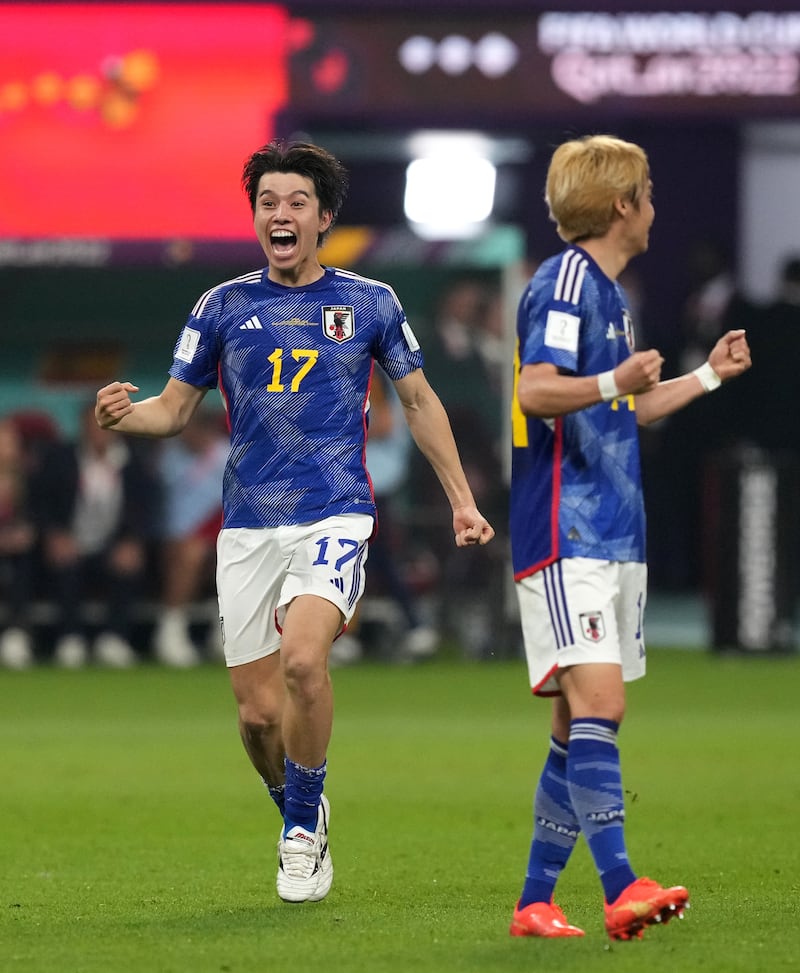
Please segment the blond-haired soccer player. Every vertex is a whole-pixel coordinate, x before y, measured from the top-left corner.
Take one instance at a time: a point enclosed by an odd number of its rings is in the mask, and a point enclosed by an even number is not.
[[[513,430],[513,462],[510,521],[513,565],[532,692],[553,699],[550,750],[534,796],[534,831],[525,881],[510,927],[512,936],[582,936],[553,901],[554,887],[581,832],[585,836],[604,891],[606,932],[613,940],[640,937],[647,926],[682,914],[690,896],[683,886],[664,887],[632,870],[625,844],[623,792],[616,736],[625,710],[624,683],[645,675],[645,652],[642,624],[646,595],[645,526],[637,428],[674,412],[750,367],[750,354],[743,330],[723,335],[700,368],[671,380],[661,380],[662,355],[655,349],[637,350],[630,311],[618,278],[631,259],[646,250],[654,214],[648,158],[641,147],[610,136],[598,135],[564,142],[553,154],[546,180],[546,204],[566,249],[541,264],[525,290],[519,306]]]

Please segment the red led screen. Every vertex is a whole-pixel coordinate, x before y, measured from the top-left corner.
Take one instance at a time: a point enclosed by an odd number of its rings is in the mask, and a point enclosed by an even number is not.
[[[277,4],[249,5],[53,4],[0,4],[0,238],[67,237],[237,239],[251,235],[245,198],[238,184],[245,155],[273,135],[273,116],[286,102],[287,11]]]

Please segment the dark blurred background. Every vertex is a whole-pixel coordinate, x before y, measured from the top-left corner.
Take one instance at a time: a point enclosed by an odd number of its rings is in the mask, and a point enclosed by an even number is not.
[[[740,494],[731,485],[745,465],[773,472],[782,493],[766,529],[783,584],[782,623],[795,609],[796,512],[782,497],[794,474],[798,449],[794,330],[800,320],[800,11],[787,4],[638,3],[546,4],[531,0],[313,3],[0,5],[0,413],[20,429],[28,466],[54,443],[77,439],[82,405],[108,380],[128,377],[148,395],[163,385],[175,338],[195,301],[210,286],[261,265],[239,179],[242,161],[253,148],[274,136],[310,138],[335,152],[351,171],[351,193],[322,259],[392,283],[426,352],[426,371],[450,411],[475,492],[500,531],[494,552],[453,560],[446,510],[413,452],[394,499],[395,558],[427,626],[461,640],[468,655],[513,654],[519,649],[506,559],[505,508],[509,387],[516,299],[537,263],[560,247],[543,205],[544,176],[553,146],[573,135],[605,131],[640,143],[650,156],[657,216],[649,252],[632,263],[623,280],[633,301],[638,344],[661,349],[669,376],[696,366],[727,327],[748,327],[756,365],[746,378],[643,434],[652,591],[719,603],[721,537],[736,533]],[[496,176],[487,220],[437,229],[409,221],[404,208],[408,164],[434,156],[445,160],[430,207],[455,190],[475,156],[491,162]],[[385,580],[365,603],[361,639],[379,655],[393,639],[391,583]],[[210,575],[202,575],[191,601],[192,638],[210,614],[196,609],[211,597]],[[164,580],[162,568],[149,572],[142,600],[158,606]],[[134,641],[146,647],[158,610],[141,611]],[[147,538],[147,556],[160,565],[164,523]],[[747,542],[740,539],[723,557],[746,561]],[[466,195],[452,202],[462,216],[477,188],[469,182]],[[32,596],[45,619],[45,583]]]

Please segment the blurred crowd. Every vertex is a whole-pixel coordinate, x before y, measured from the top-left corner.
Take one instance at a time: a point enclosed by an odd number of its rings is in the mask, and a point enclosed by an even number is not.
[[[425,373],[447,409],[467,477],[478,507],[498,532],[493,544],[460,550],[454,546],[451,509],[430,465],[413,445],[396,392],[377,369],[371,388],[366,461],[375,492],[379,529],[369,551],[365,597],[348,633],[333,644],[332,661],[349,663],[365,656],[398,661],[412,661],[435,654],[443,640],[455,641],[464,657],[489,658],[510,644],[505,638],[505,588],[509,584],[506,529],[507,509],[502,457],[503,449],[504,370],[510,363],[499,291],[493,283],[470,276],[456,278],[443,288],[429,320],[419,328],[425,356]]]
[[[75,668],[90,664],[122,668],[146,661],[185,668],[222,657],[214,588],[215,542],[221,522],[221,483],[229,443],[223,410],[201,410],[178,438],[156,441],[121,436],[96,426],[93,396],[81,409],[76,436],[64,436],[56,417],[23,408],[0,417],[0,666],[21,669],[39,663]],[[446,285],[425,329],[426,373],[446,404],[478,504],[499,530],[498,543],[456,555],[448,502],[412,443],[395,391],[377,368],[371,391],[367,459],[377,502],[379,529],[370,549],[366,591],[359,614],[333,648],[332,663],[346,664],[367,658],[397,663],[432,657],[450,637],[472,657],[494,654],[494,637],[503,616],[506,563],[502,537],[506,514],[502,462],[502,370],[507,366],[499,294],[493,284],[464,276]]]
[[[650,516],[648,526],[649,570],[652,588],[677,592],[701,592],[713,596],[713,551],[708,526],[716,520],[720,469],[735,469],[747,462],[767,462],[788,471],[800,466],[800,435],[794,418],[798,413],[798,385],[794,376],[795,338],[800,332],[800,255],[787,254],[776,269],[774,292],[768,300],[754,301],[739,286],[732,256],[724,244],[704,238],[698,240],[688,255],[689,286],[672,345],[666,348],[665,378],[688,371],[704,361],[718,337],[729,329],[746,329],[754,366],[732,386],[641,432],[643,467]],[[783,534],[796,562],[800,540],[795,518],[783,525]]]
[[[96,427],[93,399],[82,409],[77,436],[64,437],[55,418],[23,407],[0,418],[0,666],[22,669],[37,663],[73,668],[91,664],[125,668],[145,660],[182,668],[222,657],[214,589],[215,543],[221,520],[221,480],[229,443],[222,409],[202,408],[181,436],[158,442],[123,437]],[[505,456],[507,384],[513,346],[496,280],[465,274],[444,285],[427,322],[414,323],[423,341],[426,374],[446,406],[478,506],[499,532],[494,544],[455,552],[446,498],[410,440],[395,391],[377,369],[371,394],[367,462],[376,495],[380,529],[369,554],[366,596],[348,632],[334,644],[332,663],[345,664],[368,658],[396,662],[432,657],[447,639],[455,642],[466,657],[478,659],[518,653],[508,561]],[[755,366],[736,386],[642,432],[645,485],[650,510],[649,565],[654,590],[699,591],[704,586],[703,539],[708,471],[716,456],[731,450],[754,449],[799,459],[797,385],[794,375],[794,337],[800,329],[800,257],[788,256],[779,270],[774,299],[757,305],[739,292],[731,261],[723,248],[701,240],[691,258],[692,278],[672,347],[664,348],[670,375],[694,368],[721,334],[730,327],[746,327]],[[661,343],[647,334],[645,297],[636,279],[624,282],[634,303],[642,345]]]
[[[149,657],[165,664],[186,667],[220,653],[212,596],[215,541],[221,519],[220,488],[227,451],[227,433],[221,413],[200,411],[180,437],[158,443],[129,439],[97,427],[92,399],[81,408],[77,436],[63,437],[56,422],[45,414],[20,409],[0,420],[0,665],[18,670],[42,661],[73,669],[92,663],[120,669]]]

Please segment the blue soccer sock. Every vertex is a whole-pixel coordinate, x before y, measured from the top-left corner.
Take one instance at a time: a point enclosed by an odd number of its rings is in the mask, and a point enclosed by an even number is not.
[[[264,783],[268,790],[270,796],[278,808],[283,817],[285,813],[285,784],[277,785],[271,785],[264,779]]]
[[[636,877],[630,866],[624,838],[624,806],[619,755],[616,743],[619,724],[609,719],[576,719],[571,722],[567,767],[567,777],[572,803],[585,836],[602,883],[606,900],[611,904]]]
[[[317,825],[318,810],[326,774],[327,761],[317,768],[308,768],[294,762],[285,757],[285,789],[284,836],[294,827],[299,826],[310,832],[315,832]]]
[[[534,830],[525,882],[519,902],[520,909],[535,902],[551,902],[556,882],[567,862],[580,832],[578,821],[572,806],[567,783],[567,747],[552,737],[550,750],[537,786],[534,802]]]

